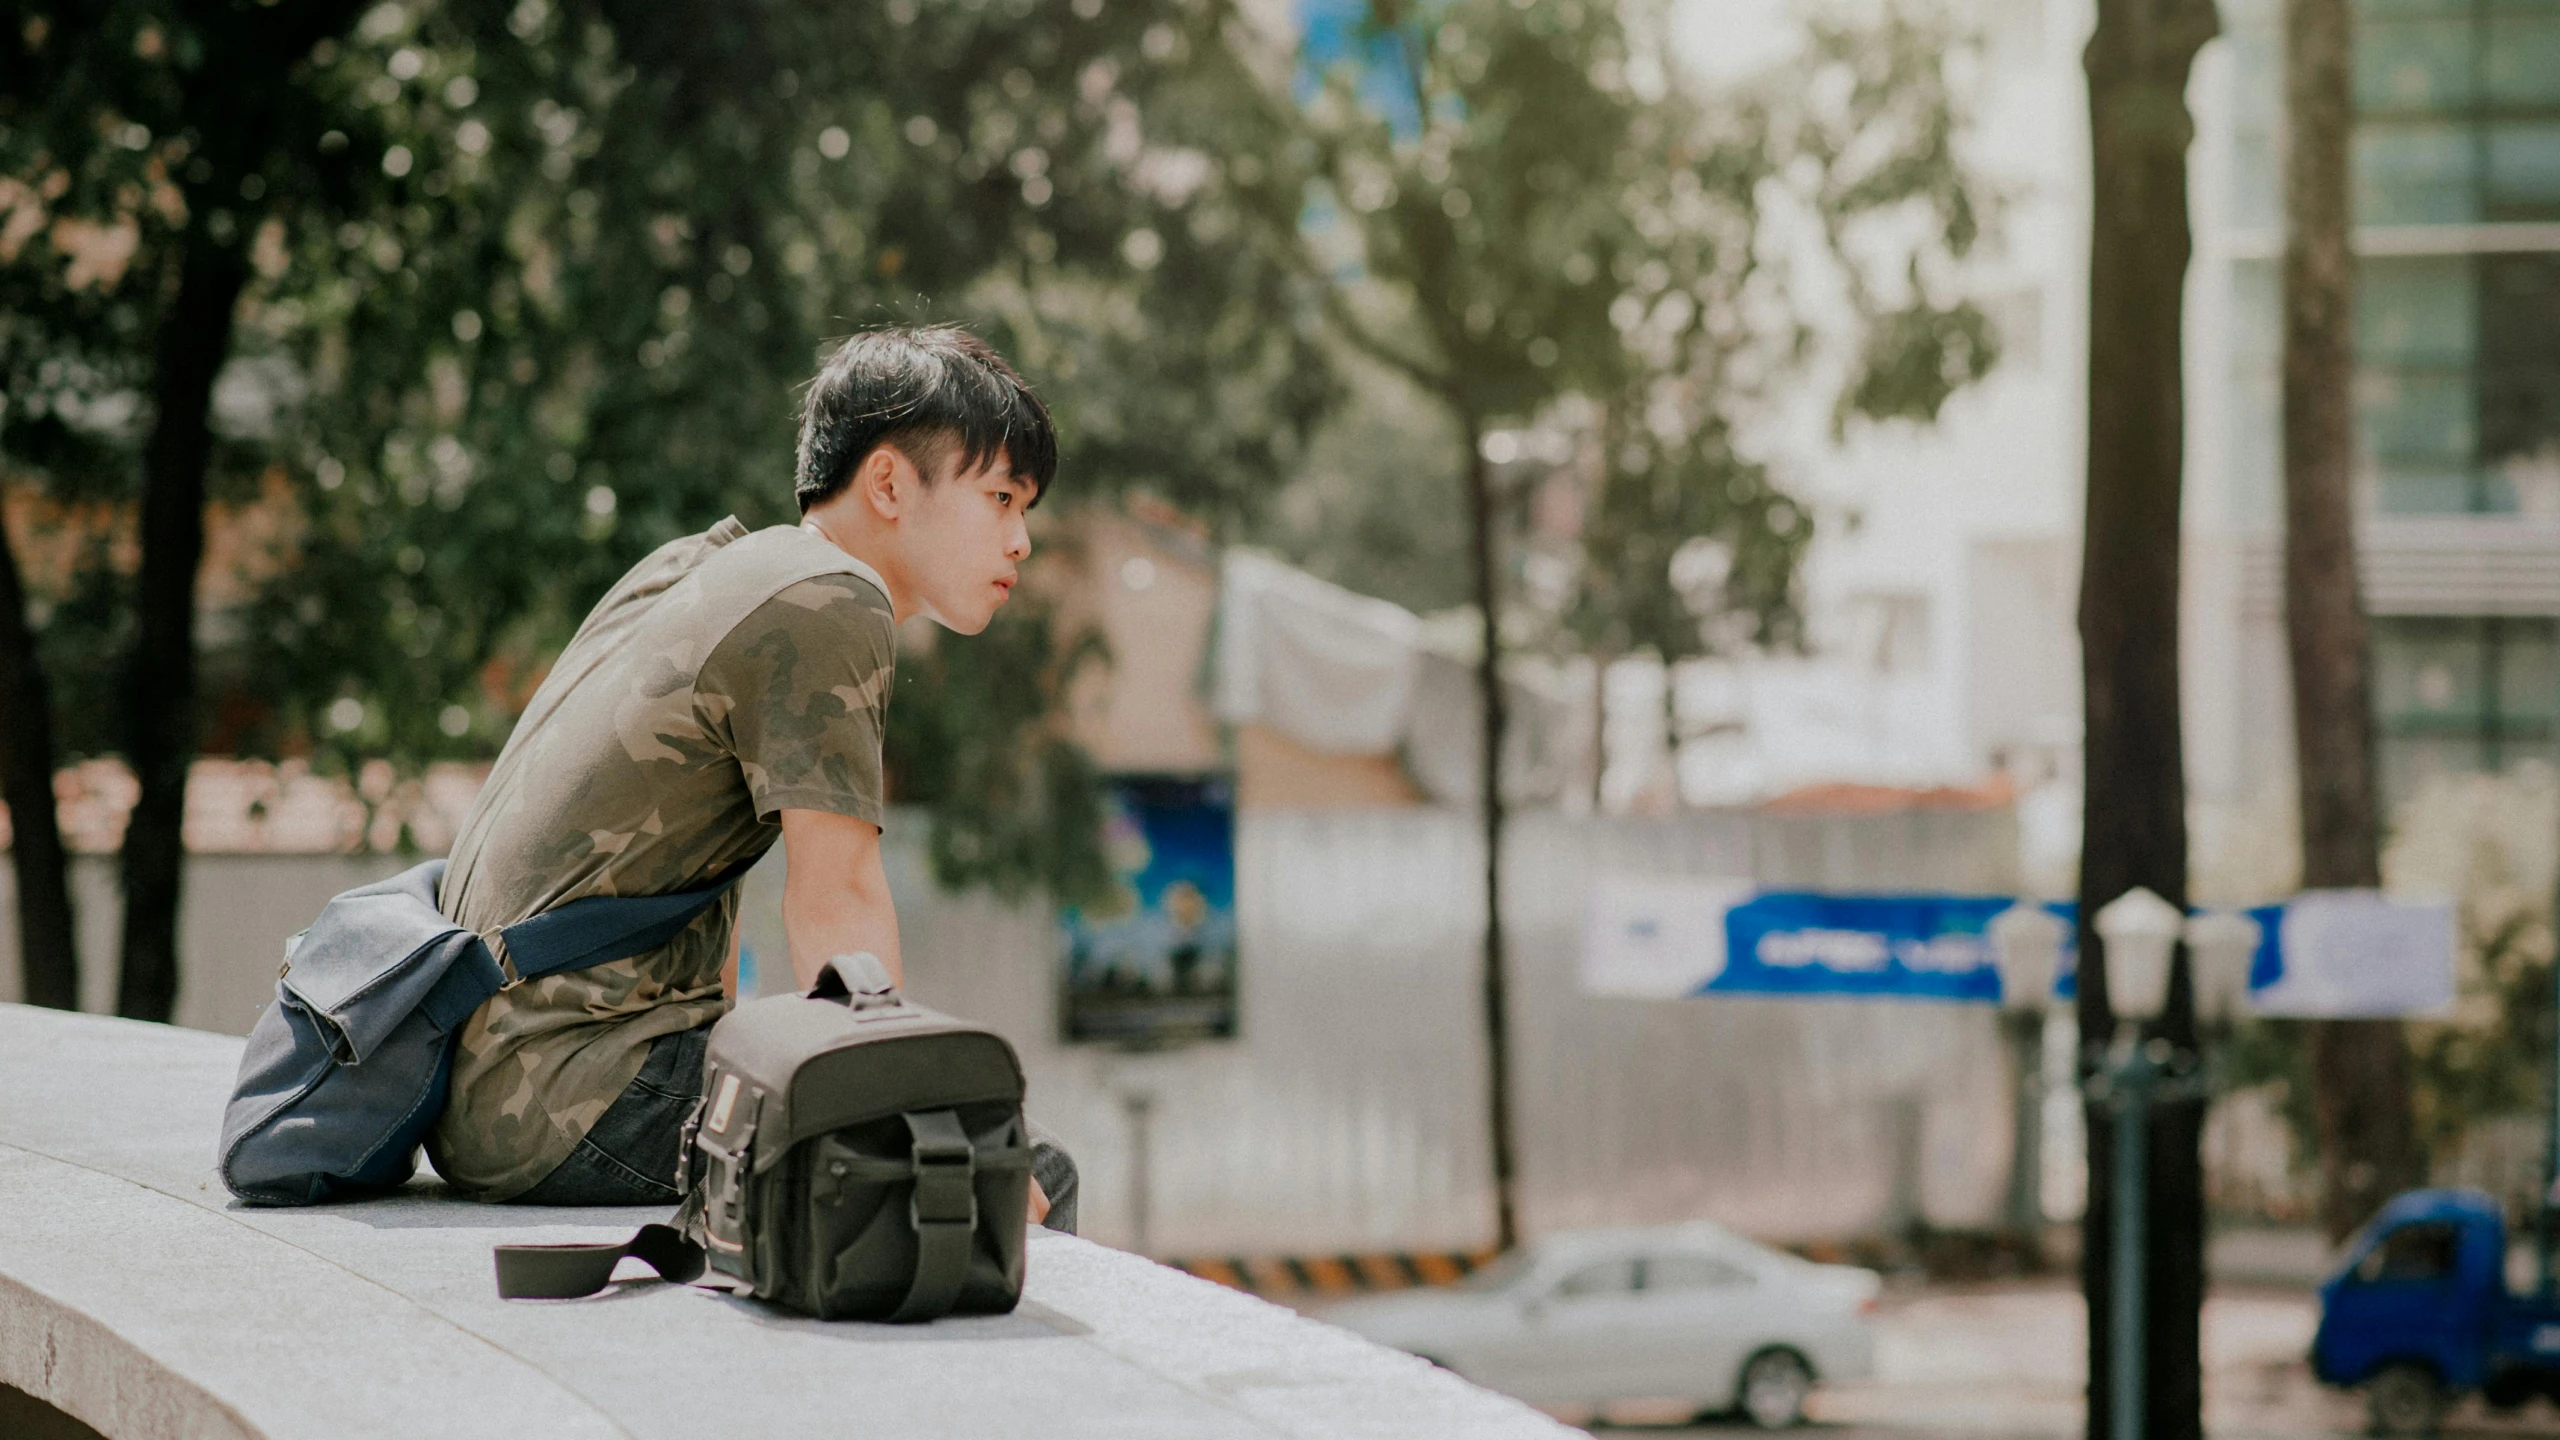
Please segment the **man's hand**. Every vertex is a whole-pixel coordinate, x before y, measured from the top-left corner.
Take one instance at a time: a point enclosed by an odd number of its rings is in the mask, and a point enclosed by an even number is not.
[[[1034,1176],[1029,1183],[1029,1218],[1035,1224],[1044,1222],[1051,1208],[1050,1202],[1038,1180]]]
[[[832,957],[868,951],[882,958],[894,982],[904,984],[896,915],[881,860],[879,827],[855,818],[816,810],[784,809],[780,813],[787,864],[783,914],[792,974],[802,991],[814,986],[821,967]]]

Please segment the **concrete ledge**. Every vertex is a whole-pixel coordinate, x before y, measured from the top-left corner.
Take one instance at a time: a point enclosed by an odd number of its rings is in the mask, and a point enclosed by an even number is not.
[[[708,1290],[640,1282],[582,1302],[508,1303],[495,1298],[489,1246],[499,1242],[618,1238],[659,1210],[535,1210],[469,1205],[424,1180],[398,1198],[288,1212],[238,1207],[213,1178],[209,1158],[241,1042],[196,1032],[0,1004],[0,1380],[119,1440],[335,1440],[344,1436],[716,1437],[805,1433],[822,1424],[862,1434],[1196,1439],[1290,1436],[1553,1440],[1574,1432],[1421,1362],[1135,1256],[1036,1230],[1025,1303],[1015,1314],[906,1327],[809,1321]]]

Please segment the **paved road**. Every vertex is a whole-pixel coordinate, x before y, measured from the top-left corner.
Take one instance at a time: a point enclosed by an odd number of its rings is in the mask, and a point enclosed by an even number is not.
[[[1823,1389],[1814,1399],[1815,1424],[1798,1433],[1820,1440],[2080,1440],[2086,1319],[2079,1295],[2064,1283],[2044,1282],[1967,1290],[1943,1290],[1889,1297],[1878,1322],[1877,1376],[1871,1383]],[[2366,1434],[2359,1397],[2328,1391],[2313,1381],[2303,1360],[2316,1322],[2315,1301],[2305,1290],[2226,1288],[2209,1299],[2204,1316],[2207,1430],[2212,1440],[2328,1440]],[[2492,1417],[2473,1402],[2448,1418],[2443,1440],[2502,1440],[2522,1436],[2560,1437],[2560,1411],[2540,1402],[2513,1417]],[[1756,1432],[1739,1425],[1693,1426],[1637,1422],[1599,1428],[1601,1436],[1648,1440],[1737,1440]],[[1624,1421],[1671,1420],[1635,1413],[1612,1417]]]

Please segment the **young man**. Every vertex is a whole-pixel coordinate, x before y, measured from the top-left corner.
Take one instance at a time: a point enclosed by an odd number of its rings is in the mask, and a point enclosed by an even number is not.
[[[1024,518],[1055,472],[1055,437],[1046,409],[1007,363],[966,331],[941,328],[880,330],[852,338],[825,363],[807,392],[794,487],[804,522],[750,534],[735,518],[662,547],[625,574],[589,615],[522,716],[454,843],[439,899],[445,915],[483,935],[584,896],[662,894],[704,887],[752,862],[780,838],[789,863],[782,910],[794,977],[805,989],[831,956],[870,950],[903,982],[897,924],[881,863],[882,745],[897,622],[920,614],[964,635],[981,632],[1007,598],[1030,547]],[[660,950],[512,987],[490,1000],[463,1028],[447,1108],[429,1143],[433,1164],[450,1183],[482,1199],[559,1205],[673,1202],[680,1128],[699,1093],[708,1026],[728,1008],[722,985],[739,903],[734,889]],[[1033,1216],[1073,1229],[1076,1173],[1066,1154],[1035,1133]]]

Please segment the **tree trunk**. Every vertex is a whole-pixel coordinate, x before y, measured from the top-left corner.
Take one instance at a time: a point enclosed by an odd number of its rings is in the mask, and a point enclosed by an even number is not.
[[[2351,244],[2352,31],[2348,0],[2290,0],[2286,7],[2287,241],[2284,262],[2284,372],[2285,594],[2306,888],[2377,886],[2380,839],[2369,691],[2367,626],[2358,585],[2353,482],[2354,265]],[[2344,1238],[2393,1193],[2424,1181],[2409,1094],[2409,1056],[2397,1021],[2324,1021],[2311,1026],[2314,1104],[2321,1144],[2322,1218],[2332,1241]]]
[[[141,561],[134,594],[139,626],[123,689],[126,755],[140,786],[123,841],[124,914],[117,1010],[124,1017],[167,1021],[175,1010],[186,783],[198,730],[194,641],[197,578],[202,556],[205,483],[212,442],[208,413],[214,379],[228,352],[235,307],[246,277],[240,255],[197,228],[190,231],[178,290],[162,322],[154,375],[155,422],[145,455],[140,527]]]
[[[2187,867],[2178,647],[2183,426],[2181,321],[2183,281],[2190,256],[2186,155],[2193,128],[2183,97],[2194,55],[2219,27],[2212,0],[2100,0],[2096,28],[2085,52],[2093,141],[2086,511],[2079,621],[2084,657],[2085,738],[2078,1011],[2082,1035],[2097,1045],[2114,1031],[2104,988],[2105,959],[2091,925],[2097,909],[2138,885],[2183,905]],[[2152,1109],[2149,1158],[2145,1432],[2149,1440],[2198,1440],[2201,1434],[2200,1337],[2203,1232],[2200,1104],[2186,1102]],[[2083,1265],[2089,1340],[2089,1437],[2110,1437],[2112,1125],[2103,1107],[2088,1110],[2089,1199]],[[2193,1040],[2193,996],[2180,965],[2161,1032],[2174,1040]]]
[[[1507,812],[1501,781],[1508,717],[1501,681],[1502,646],[1499,628],[1498,521],[1490,464],[1482,454],[1482,424],[1469,412],[1460,425],[1468,451],[1465,472],[1468,495],[1474,598],[1480,614],[1481,646],[1477,677],[1480,699],[1480,782],[1485,894],[1482,988],[1488,1061],[1488,1110],[1497,1224],[1496,1248],[1507,1252],[1518,1244],[1515,1136],[1511,1094],[1507,964],[1501,905],[1501,859]]]
[[[79,976],[66,853],[58,823],[53,786],[55,760],[50,691],[36,652],[36,636],[28,621],[25,594],[8,536],[0,528],[0,800],[10,812],[22,994],[26,1003],[68,1010],[79,1008]]]

